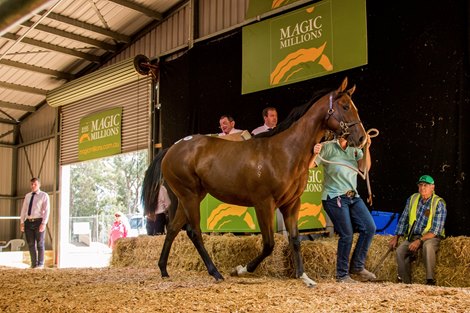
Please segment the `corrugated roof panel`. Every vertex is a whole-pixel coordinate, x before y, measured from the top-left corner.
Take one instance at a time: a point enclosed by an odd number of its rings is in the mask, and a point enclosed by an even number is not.
[[[0,55],[2,55],[6,52],[7,52],[11,45],[13,45],[13,41],[8,40],[4,38],[0,37]]]
[[[91,6],[91,1],[85,0],[77,0],[73,1],[66,1],[59,5],[54,12],[55,13],[62,15],[81,21],[87,21],[90,17],[90,16],[95,14]]]
[[[34,106],[45,99],[45,96],[37,95],[32,94],[18,91],[16,91],[9,89],[0,88],[0,99],[2,99],[2,101],[15,103],[25,105]]]
[[[85,53],[90,53],[96,55],[102,55],[105,51],[89,44],[81,42],[71,39],[48,33],[34,29],[31,29],[27,34],[27,38],[35,40],[40,42],[57,46],[69,49],[74,49],[78,51],[85,52],[83,49],[88,49]],[[29,29],[23,28],[18,31],[17,35],[22,36]],[[62,53],[53,50],[49,50],[55,53]],[[30,46],[35,47],[34,44]]]
[[[30,103],[34,101],[37,104],[45,100],[45,96],[32,94],[30,93],[24,92],[8,89],[0,88],[0,96],[2,100],[2,101],[14,103],[23,104]]]
[[[89,4],[89,0],[76,0],[72,1],[64,1],[57,6],[54,11],[56,13],[64,14],[68,10],[75,10],[86,5],[87,7]]]
[[[46,90],[54,89],[60,86],[66,81],[57,73],[43,71],[45,69],[72,74],[80,73],[94,62],[99,62],[100,57],[107,55],[109,50],[120,49],[126,40],[122,36],[130,38],[155,19],[142,12],[107,0],[63,0],[47,18],[42,16],[47,12],[47,8],[33,16],[23,24],[32,25],[40,20],[38,28],[31,29],[27,26],[18,25],[9,27],[9,32],[0,37],[0,82],[7,82],[11,87],[3,85],[0,89],[0,100],[21,105],[29,105],[37,107],[46,100],[44,95],[19,90],[24,87]],[[164,26],[144,36],[108,63],[114,63],[116,59],[133,57],[137,54],[143,54],[152,57],[186,43],[188,39],[187,15],[188,9],[175,12],[175,16],[164,22]],[[186,0],[127,0],[163,16],[166,12],[177,4],[186,2]],[[24,106],[22,111],[5,105],[1,109],[13,118],[24,118],[28,111]],[[11,39],[5,39],[13,34],[19,36],[26,35],[22,42],[16,42]],[[65,51],[55,51],[63,48],[70,49],[70,54]],[[115,33],[118,37],[118,45],[113,38]],[[28,43],[29,40],[36,40],[38,44]],[[162,29],[172,31],[169,35]],[[100,14],[96,13],[95,5]],[[108,44],[103,47],[102,42]],[[51,8],[55,2],[51,2]],[[69,35],[60,36],[64,33]]]
[[[48,90],[56,88],[63,84],[63,81],[59,81],[51,76],[43,74],[36,72],[32,72],[19,69],[12,67],[6,67],[5,65],[5,69],[1,72],[5,74],[2,77],[2,81],[9,83],[21,85],[26,86],[34,86],[34,88]]]
[[[25,111],[16,110],[4,108],[2,108],[2,112],[0,112],[0,118],[10,120],[10,117],[14,118],[15,120],[19,120],[25,113]],[[6,116],[3,112],[5,112],[7,114]],[[0,141],[1,143],[1,138]]]
[[[20,42],[15,47],[10,50],[5,59],[8,59],[16,62],[32,64],[39,66],[41,66],[37,64],[43,58],[45,54],[50,53],[50,51],[43,48],[36,47],[29,45],[24,44]]]
[[[48,66],[55,65],[59,65],[59,61],[64,62],[72,62],[80,58],[79,57],[53,51],[47,49],[34,46],[20,42],[21,43],[16,44],[14,48],[10,50],[6,58],[13,61],[32,65],[40,67],[48,68]]]
[[[78,1],[62,11],[56,12],[68,17],[91,24],[101,27],[105,27],[105,26],[91,5],[89,1],[85,1],[85,3],[76,5],[82,1]],[[116,15],[125,14],[126,10],[130,10],[123,7],[108,1],[104,1],[99,7],[99,11],[104,18],[110,28],[113,29],[108,23],[109,18]]]

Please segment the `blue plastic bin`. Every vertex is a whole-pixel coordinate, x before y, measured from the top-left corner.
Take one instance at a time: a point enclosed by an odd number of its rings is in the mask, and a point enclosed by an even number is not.
[[[393,235],[397,225],[399,217],[399,213],[386,212],[380,211],[371,211],[371,214],[373,218],[376,225],[376,234],[391,235]]]

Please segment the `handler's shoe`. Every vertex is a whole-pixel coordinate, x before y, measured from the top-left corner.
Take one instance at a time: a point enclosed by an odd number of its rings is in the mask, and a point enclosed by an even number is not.
[[[351,273],[355,279],[363,282],[368,281],[375,281],[376,279],[376,275],[373,273],[369,271],[364,268],[364,269],[358,272],[351,272]]]
[[[359,282],[353,279],[349,276],[344,276],[346,277],[338,278],[335,280],[339,283],[357,283]]]

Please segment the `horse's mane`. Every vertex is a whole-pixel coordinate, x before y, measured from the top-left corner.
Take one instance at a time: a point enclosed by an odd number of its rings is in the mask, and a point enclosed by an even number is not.
[[[327,93],[333,90],[327,90],[323,89],[314,93],[312,97],[308,102],[303,105],[295,107],[291,110],[288,116],[271,131],[263,132],[253,136],[255,138],[270,137],[283,131],[287,129],[295,122],[303,116],[314,103],[315,103],[323,96]]]

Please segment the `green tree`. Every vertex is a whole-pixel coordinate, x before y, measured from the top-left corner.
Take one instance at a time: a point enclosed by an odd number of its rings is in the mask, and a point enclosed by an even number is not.
[[[115,182],[116,184],[115,189],[117,193],[116,196],[118,203],[123,207],[123,211],[128,214],[132,214],[141,213],[140,206],[141,187],[145,171],[148,167],[147,160],[147,151],[142,151],[135,153],[118,155],[111,159],[112,164],[115,169]]]
[[[111,215],[114,211],[119,210],[126,214],[134,214],[139,212],[140,202],[140,189],[147,165],[147,151],[143,150],[137,152],[122,154],[106,158],[79,163],[71,167],[71,188],[70,211],[71,216]]]

